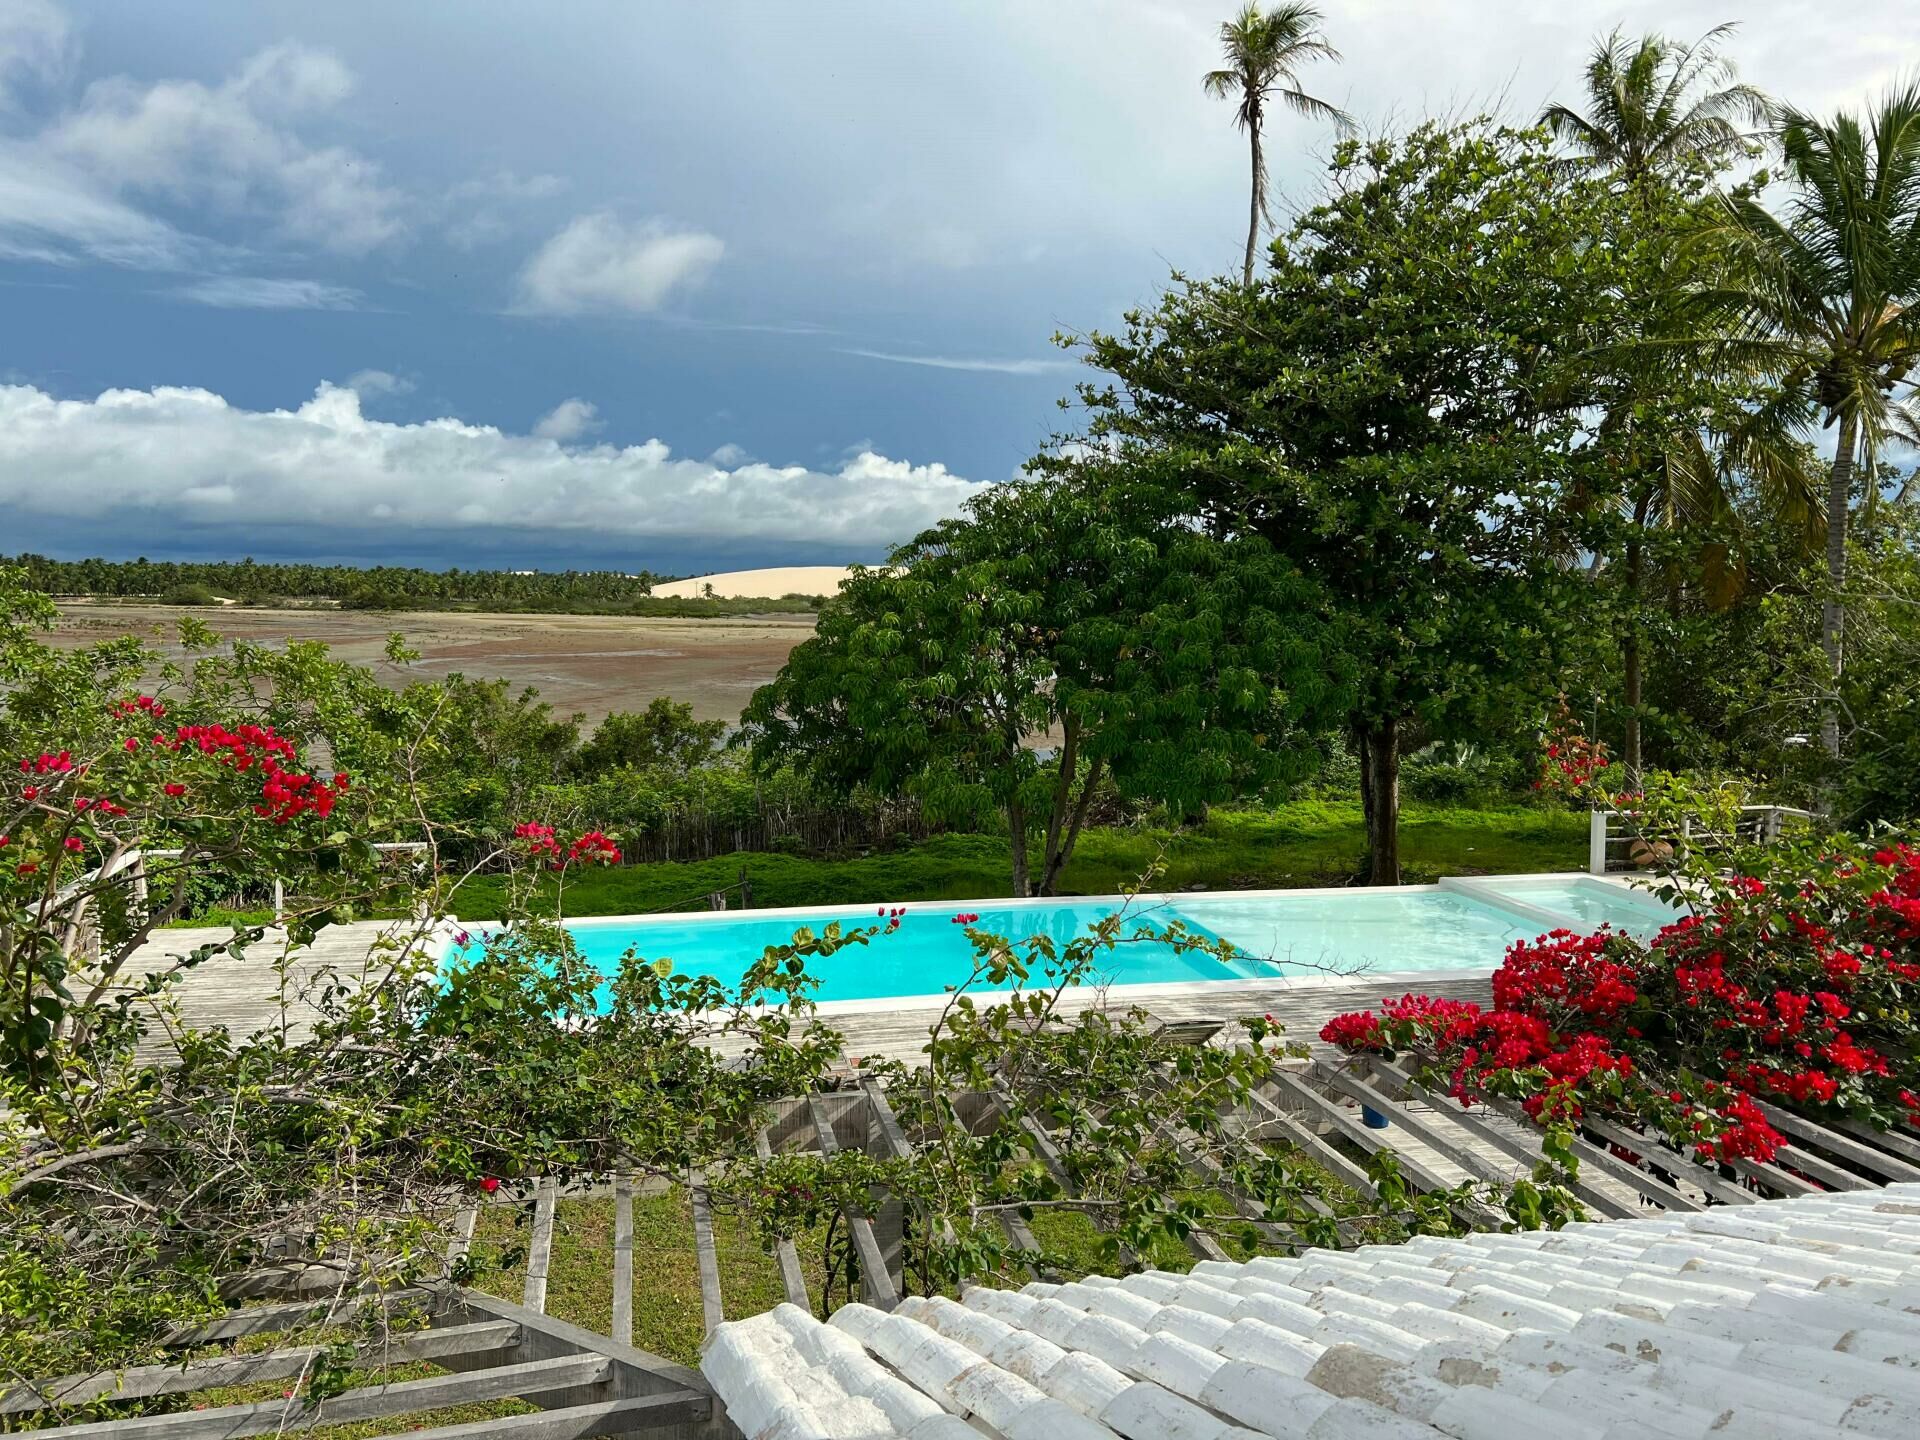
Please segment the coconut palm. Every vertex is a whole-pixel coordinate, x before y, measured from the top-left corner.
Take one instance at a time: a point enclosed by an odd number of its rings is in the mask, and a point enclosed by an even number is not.
[[[1308,60],[1341,58],[1321,33],[1322,12],[1308,3],[1286,3],[1264,12],[1250,2],[1234,18],[1222,24],[1220,35],[1226,67],[1208,72],[1202,81],[1207,92],[1215,97],[1237,99],[1235,123],[1249,135],[1251,151],[1251,200],[1243,279],[1250,284],[1260,227],[1268,212],[1268,175],[1261,141],[1267,106],[1275,98],[1300,114],[1331,120],[1344,128],[1351,125],[1350,117],[1336,107],[1301,90],[1295,71]]]
[[[1737,156],[1749,138],[1740,124],[1759,125],[1767,119],[1771,106],[1761,91],[1735,80],[1734,66],[1719,54],[1719,43],[1736,27],[1722,24],[1689,45],[1652,33],[1631,41],[1618,28],[1598,41],[1586,71],[1587,112],[1557,103],[1546,108],[1540,122],[1574,151],[1577,161],[1630,185],[1673,175],[1695,165],[1715,166]]]
[[[1837,682],[1843,671],[1848,517],[1859,466],[1872,478],[1884,443],[1916,428],[1913,382],[1920,362],[1920,81],[1885,95],[1864,119],[1845,113],[1824,122],[1789,109],[1779,116],[1779,144],[1792,196],[1778,215],[1747,194],[1726,197],[1714,231],[1729,261],[1728,280],[1700,297],[1709,311],[1729,319],[1738,334],[1726,353],[1776,380],[1781,395],[1837,432],[1825,496],[1827,593],[1822,607],[1822,644],[1836,687],[1824,706],[1820,738],[1830,758],[1841,753]]]
[[[1722,25],[1688,45],[1651,33],[1632,40],[1617,29],[1597,40],[1585,72],[1586,110],[1559,103],[1545,108],[1539,121],[1569,148],[1571,165],[1623,187],[1644,230],[1669,222],[1688,202],[1681,200],[1750,141],[1741,123],[1759,124],[1769,116],[1769,103],[1759,91],[1736,80],[1733,67],[1717,47],[1733,27]],[[1777,464],[1779,432],[1767,431],[1756,414],[1735,434],[1712,438],[1688,429],[1627,447],[1636,457],[1624,581],[1633,607],[1621,643],[1626,724],[1622,759],[1630,782],[1642,765],[1642,669],[1639,606],[1648,528],[1724,534],[1735,511],[1727,480],[1740,461],[1768,480],[1785,478],[1784,510],[1795,509],[1794,486],[1803,473],[1797,463]],[[1622,358],[1630,385],[1603,424],[1618,440],[1631,439],[1638,397],[1670,393],[1691,359],[1678,349],[1635,345]],[[1701,579],[1710,604],[1729,603],[1741,580],[1739,557],[1716,539],[1699,548]],[[1663,264],[1646,276],[1650,289],[1636,298],[1649,338],[1670,320],[1677,300],[1672,267]]]

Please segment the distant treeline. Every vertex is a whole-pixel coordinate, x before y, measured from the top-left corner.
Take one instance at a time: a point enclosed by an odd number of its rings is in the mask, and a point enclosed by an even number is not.
[[[30,553],[0,561],[26,570],[30,587],[58,595],[155,599],[176,604],[210,604],[223,599],[255,604],[332,600],[350,608],[413,609],[452,605],[494,610],[579,610],[622,609],[649,598],[652,586],[661,577],[645,571],[631,574],[609,571],[518,572],[495,570],[432,570],[396,566],[359,567],[305,563],[211,562],[56,560]]]

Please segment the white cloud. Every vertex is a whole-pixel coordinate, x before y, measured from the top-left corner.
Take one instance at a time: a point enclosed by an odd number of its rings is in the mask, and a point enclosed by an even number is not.
[[[519,309],[532,313],[574,315],[608,308],[643,313],[658,309],[674,290],[697,285],[720,259],[725,246],[718,237],[699,231],[671,228],[656,220],[629,227],[607,212],[579,216],[544,244],[527,263],[520,276]]]
[[[235,276],[216,276],[181,287],[171,292],[181,298],[217,308],[261,309],[355,309],[363,297],[358,291],[309,279]]]
[[[857,348],[843,348],[840,353],[886,362],[960,371],[987,372],[1026,376],[1048,374],[1081,368],[1077,362],[1058,358],[1035,358],[1001,359],[913,355]]]
[[[296,410],[248,411],[204,389],[107,390],[92,400],[59,400],[32,386],[0,386],[0,506],[21,517],[85,525],[95,533],[133,524],[152,537],[231,530],[234,544],[269,525],[389,536],[404,529],[537,534],[582,541],[605,536],[877,546],[901,540],[953,513],[980,487],[937,464],[917,465],[864,451],[831,471],[756,463],[728,466],[673,455],[663,442],[580,447],[446,418],[405,425],[366,418],[355,390],[324,384]]]
[[[0,258],[67,264],[89,259],[146,269],[172,269],[185,264],[195,243],[169,225],[127,205],[69,167],[35,153],[28,147],[0,142]]]
[[[34,141],[35,148],[81,171],[112,191],[148,195],[234,217],[269,219],[290,240],[350,255],[365,254],[402,233],[402,194],[382,182],[379,164],[344,146],[311,146],[284,123],[336,109],[352,92],[352,77],[336,57],[290,43],[263,50],[218,86],[183,79],[144,84],[123,75],[97,81],[87,88],[77,106],[57,118]]]
[[[0,8],[0,110],[13,108],[13,86],[22,75],[39,81],[53,78],[65,67],[71,52],[70,26],[64,13],[48,0],[10,0]]]
[[[578,398],[569,398],[556,406],[535,424],[531,433],[537,437],[568,443],[575,441],[587,434],[604,428],[604,423],[598,419],[597,406]]]
[[[363,400],[376,397],[403,396],[412,393],[416,386],[412,379],[396,375],[387,371],[369,368],[356,372],[348,378],[347,387],[357,393]]]

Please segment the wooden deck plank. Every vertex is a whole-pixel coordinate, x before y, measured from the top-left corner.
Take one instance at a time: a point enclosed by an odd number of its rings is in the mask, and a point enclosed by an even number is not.
[[[901,1298],[888,1270],[887,1259],[868,1218],[848,1209],[843,1209],[842,1214],[848,1226],[851,1240],[860,1262],[863,1291],[867,1291],[866,1302],[884,1310],[891,1310]],[[841,1147],[822,1097],[816,1093],[805,1097],[821,1153],[832,1157]]]
[[[127,1400],[297,1377],[328,1352],[328,1346],[307,1345],[248,1355],[214,1356],[182,1363],[178,1361],[86,1375],[68,1376],[31,1387],[19,1387],[0,1396],[0,1416],[31,1413],[53,1405],[74,1406],[97,1400]],[[387,1340],[357,1346],[357,1362],[368,1366],[438,1360],[454,1356],[501,1356],[519,1343],[520,1327],[508,1321],[490,1321],[394,1334]]]
[[[446,1273],[451,1276],[469,1251],[477,1223],[478,1211],[476,1206],[469,1205],[461,1208],[456,1214],[446,1251],[445,1264]]]
[[[634,1222],[632,1177],[622,1173],[614,1181],[613,1283],[611,1333],[613,1338],[622,1344],[631,1344],[633,1336],[634,1258]]]
[[[147,1417],[132,1417],[68,1427],[61,1432],[65,1440],[216,1440],[272,1433],[292,1433],[322,1425],[346,1424],[397,1416],[445,1406],[574,1389],[604,1382],[614,1369],[607,1356],[580,1354],[351,1390],[315,1405],[283,1400]],[[493,1421],[499,1433],[508,1435],[510,1422]]]
[[[714,1238],[709,1196],[703,1172],[696,1170],[689,1176],[688,1191],[694,1233],[705,1336],[710,1336],[725,1319],[722,1290]]]
[[[1920,1180],[1920,1167],[1899,1158],[1871,1142],[1853,1137],[1763,1101],[1756,1101],[1761,1113],[1775,1128],[1813,1148],[1874,1174],[1889,1182]]]
[[[1545,1158],[1538,1137],[1531,1133],[1514,1134],[1490,1118],[1483,1119],[1451,1097],[1432,1093],[1405,1069],[1378,1056],[1368,1056],[1368,1064],[1376,1074],[1400,1087],[1405,1094],[1423,1101],[1435,1111],[1446,1115],[1457,1125],[1529,1167]],[[1593,1184],[1584,1165],[1571,1187],[1577,1198],[1611,1220],[1635,1217],[1640,1193],[1631,1187],[1619,1186],[1626,1193],[1617,1196]]]
[[[775,1255],[786,1301],[811,1312],[811,1303],[802,1269],[794,1243],[789,1237],[776,1240]],[[763,1127],[755,1132],[756,1155],[763,1162],[770,1161],[773,1152],[770,1137],[770,1127]]]
[[[527,1275],[524,1282],[522,1304],[537,1313],[544,1314],[557,1202],[557,1181],[544,1177],[538,1182],[529,1248]]]

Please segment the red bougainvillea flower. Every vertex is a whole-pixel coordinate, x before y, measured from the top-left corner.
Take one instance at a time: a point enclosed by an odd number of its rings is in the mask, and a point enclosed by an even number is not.
[[[163,793],[169,797],[178,798],[187,794],[187,787],[177,782],[169,782],[163,785]]]
[[[498,1178],[490,1176],[480,1179],[479,1188],[484,1192],[490,1194],[497,1192],[501,1183]]]
[[[62,842],[65,849],[71,852],[78,852],[84,849],[86,843],[80,836],[68,836]]]

